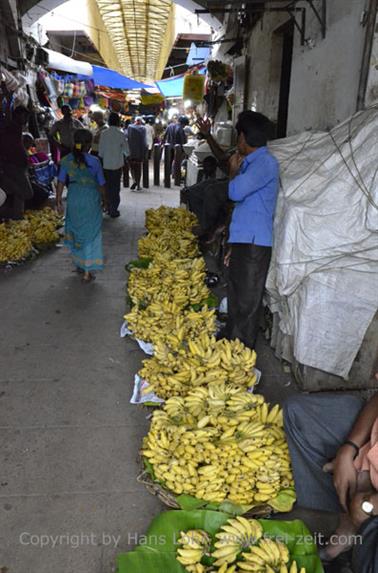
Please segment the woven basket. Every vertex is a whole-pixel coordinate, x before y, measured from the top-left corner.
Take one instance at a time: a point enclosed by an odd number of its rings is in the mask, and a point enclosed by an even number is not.
[[[150,493],[158,497],[163,504],[172,509],[181,509],[176,499],[175,495],[158,483],[154,481],[147,470],[143,470],[137,478],[138,483],[143,484]],[[272,508],[266,504],[262,504],[250,509],[244,516],[248,518],[265,517],[270,516],[273,512]]]

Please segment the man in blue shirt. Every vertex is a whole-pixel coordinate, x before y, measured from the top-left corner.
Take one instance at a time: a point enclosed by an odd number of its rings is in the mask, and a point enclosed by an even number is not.
[[[230,226],[229,235],[230,250],[225,262],[229,267],[228,298],[228,318],[225,334],[228,339],[238,338],[249,347],[254,349],[259,327],[259,319],[266,279],[270,263],[272,247],[273,223],[279,185],[279,164],[266,147],[271,125],[269,120],[261,114],[250,111],[240,113],[236,126],[238,137],[238,151],[230,159],[229,199],[235,203]]]

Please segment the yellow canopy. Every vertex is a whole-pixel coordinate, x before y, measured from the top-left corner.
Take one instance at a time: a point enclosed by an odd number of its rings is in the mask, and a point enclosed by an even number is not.
[[[121,67],[119,71],[140,81],[150,81],[161,78],[167,61],[174,42],[174,5],[171,0],[95,0]]]

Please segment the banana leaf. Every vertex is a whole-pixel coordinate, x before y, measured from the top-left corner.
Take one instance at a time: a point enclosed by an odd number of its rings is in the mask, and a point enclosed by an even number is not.
[[[170,492],[175,499],[179,507],[183,510],[189,511],[197,509],[217,510],[223,512],[233,515],[242,515],[259,506],[253,505],[244,506],[236,504],[230,501],[224,501],[220,503],[216,502],[209,502],[205,500],[201,500],[188,494],[175,495]],[[289,488],[280,491],[276,497],[267,501],[264,505],[268,506],[277,512],[282,513],[290,512],[292,510],[296,500],[295,489]],[[154,471],[153,465],[145,458],[143,458],[144,467],[153,481],[159,484],[164,488],[166,487],[164,482],[157,480]],[[263,515],[266,515],[266,510]]]
[[[199,303],[191,305],[191,309],[197,312],[201,310],[205,305],[209,308],[217,308],[219,305],[219,300],[217,296],[213,293],[209,293],[211,294],[204,300]]]
[[[125,269],[125,270],[130,272],[133,268],[136,268],[147,269],[151,263],[153,259],[148,257],[143,257],[145,258],[141,258],[129,261],[130,262],[126,264]]]
[[[159,572],[170,573],[185,573],[185,569],[176,559],[177,541],[181,531],[186,531],[190,529],[202,529],[208,532],[213,538],[223,524],[231,517],[224,512],[204,510],[184,511],[175,510],[163,513],[156,517],[151,524],[145,536],[139,537],[140,544],[131,552],[119,555],[117,573],[155,573]],[[299,567],[306,567],[306,573],[324,573],[312,536],[303,522],[298,520],[290,521],[279,521],[263,519],[259,520],[267,537],[277,537],[288,545],[292,561],[296,560]]]

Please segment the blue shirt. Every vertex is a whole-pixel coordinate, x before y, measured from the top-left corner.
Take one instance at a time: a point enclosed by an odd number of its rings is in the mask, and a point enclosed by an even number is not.
[[[105,185],[105,180],[101,163],[98,158],[87,153],[84,153],[87,166],[90,172],[97,182],[99,186]],[[68,171],[67,167],[69,162],[74,160],[72,154],[70,154],[64,158],[61,163],[57,180],[65,184],[69,184],[68,177]]]
[[[279,185],[279,164],[275,157],[268,151],[267,147],[260,147],[246,157],[242,164],[238,174],[229,184],[229,199],[235,202],[230,228],[229,243],[245,243],[263,246],[272,246],[273,224]]]

